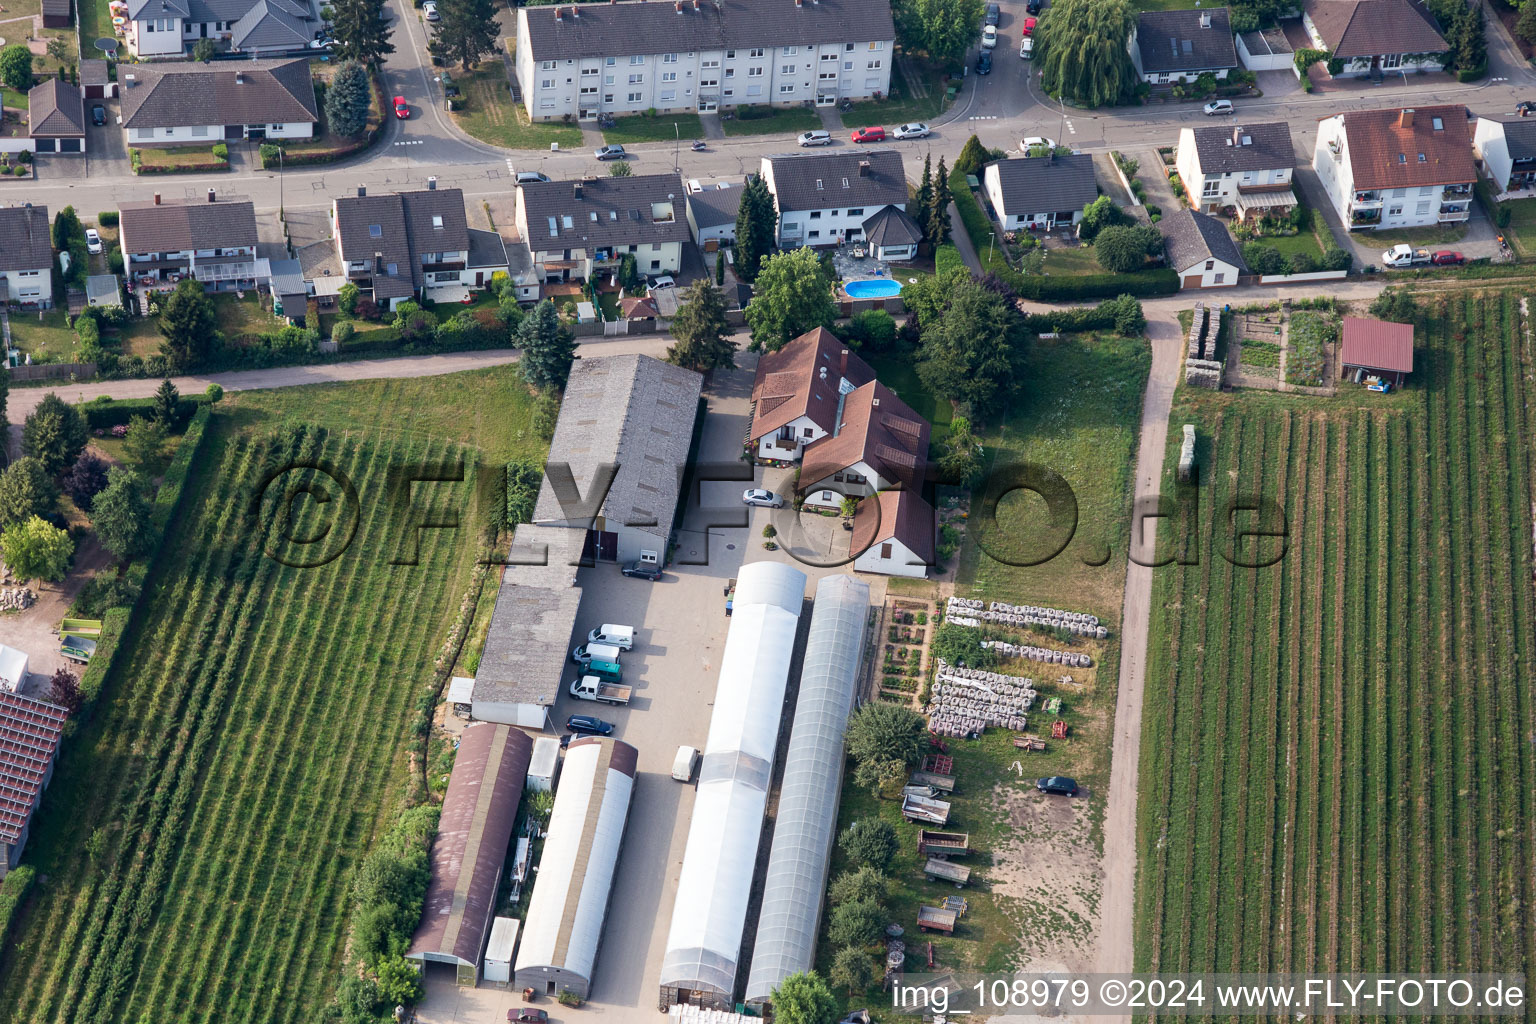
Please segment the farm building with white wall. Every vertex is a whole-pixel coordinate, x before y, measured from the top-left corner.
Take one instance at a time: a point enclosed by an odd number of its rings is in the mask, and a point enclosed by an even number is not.
[[[431,875],[422,918],[405,956],[424,963],[441,963],[456,966],[458,983],[472,986],[477,982],[481,960],[489,938],[499,883],[518,811],[534,742],[528,734],[507,726],[485,722],[468,725],[462,732],[431,853]]]
[[[688,834],[660,976],[660,1006],[686,1003],[724,1011],[732,1008],[733,993],[791,659],[804,598],[806,575],[780,562],[758,562],[743,566],[738,575],[731,623],[721,660],[720,679],[700,770],[695,807]]]
[[[638,752],[627,743],[592,736],[571,741],[566,753],[561,784],[554,803],[537,878],[526,915],[514,973],[514,987],[556,997],[564,989],[584,1000],[588,997],[635,781]]]
[[[854,700],[869,608],[870,586],[844,574],[824,577],[817,586],[778,804],[751,966],[745,992],[747,1003],[765,1003],[785,977],[812,968],[822,901],[835,837],[844,761],[844,732]]]
[[[689,457],[703,380],[702,375],[643,355],[631,355],[576,360],[564,394],[533,519],[535,523],[585,530],[584,557],[627,564],[641,559],[643,551],[664,564],[684,469]],[[556,494],[561,480],[574,482],[575,493]],[[599,502],[593,488],[603,492]]]

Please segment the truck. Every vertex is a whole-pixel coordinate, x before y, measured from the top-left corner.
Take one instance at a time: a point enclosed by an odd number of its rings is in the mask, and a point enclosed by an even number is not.
[[[569,688],[570,694],[577,699],[600,702],[615,705],[625,705],[629,703],[633,687],[608,683],[593,675],[584,675],[572,681]]]
[[[1405,267],[1428,264],[1432,261],[1433,255],[1429,249],[1417,248],[1404,244],[1398,244],[1383,252],[1382,257],[1383,264],[1390,267]]]

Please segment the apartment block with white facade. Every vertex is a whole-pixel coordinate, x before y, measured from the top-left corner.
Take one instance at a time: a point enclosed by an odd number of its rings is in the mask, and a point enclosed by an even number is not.
[[[1292,188],[1294,156],[1291,134],[1285,121],[1254,124],[1182,128],[1175,162],[1181,178],[1201,213],[1234,212],[1240,221],[1251,215],[1284,214],[1298,203]]]
[[[600,114],[624,115],[645,112],[711,111],[744,105],[831,106],[843,100],[877,98],[889,93],[895,34],[890,5],[884,0],[675,0],[671,3],[630,0],[626,2],[520,7],[517,11],[516,73],[525,109],[532,120],[593,120]]]
[[[778,217],[777,243],[782,247],[826,246],[863,239],[865,224],[888,205],[904,212],[909,195],[900,153],[894,150],[853,150],[846,152],[773,155],[762,158],[760,172],[775,201]]]
[[[1349,230],[1379,230],[1457,223],[1469,220],[1476,175],[1466,108],[1460,104],[1428,107],[1348,112],[1320,119],[1313,164],[1330,201]]]

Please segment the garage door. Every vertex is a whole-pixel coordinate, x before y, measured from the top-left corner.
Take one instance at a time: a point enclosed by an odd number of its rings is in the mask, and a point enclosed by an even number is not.
[[[39,138],[35,140],[35,148],[37,153],[52,153],[56,151],[56,140]]]
[[[619,543],[616,532],[606,531],[588,530],[585,541],[582,561],[587,564],[593,559],[605,561],[616,561],[618,556],[617,547]]]
[[[1201,282],[1201,275],[1196,274],[1187,276],[1183,279],[1182,287],[1186,289],[1198,289],[1202,287]]]
[[[83,140],[75,139],[63,139],[59,141],[59,152],[64,153],[79,153],[83,151]]]

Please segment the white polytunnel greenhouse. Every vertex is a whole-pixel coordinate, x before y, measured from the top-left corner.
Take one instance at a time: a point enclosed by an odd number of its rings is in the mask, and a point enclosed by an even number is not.
[[[660,1007],[681,1003],[730,1010],[745,924],[749,895],[762,828],[790,663],[805,593],[806,575],[782,563],[761,562],[743,566],[737,579],[732,619],[721,661],[721,668],[660,978]]]
[[[569,742],[555,798],[537,878],[523,924],[521,941],[515,963],[514,987],[552,996],[565,989],[586,1000],[588,996],[635,781],[637,750],[625,742],[586,736]]]
[[[846,575],[824,577],[817,587],[780,794],[746,993],[747,1003],[765,1003],[783,978],[811,968],[836,826],[844,762],[844,733],[855,695],[869,607],[870,587]]]

